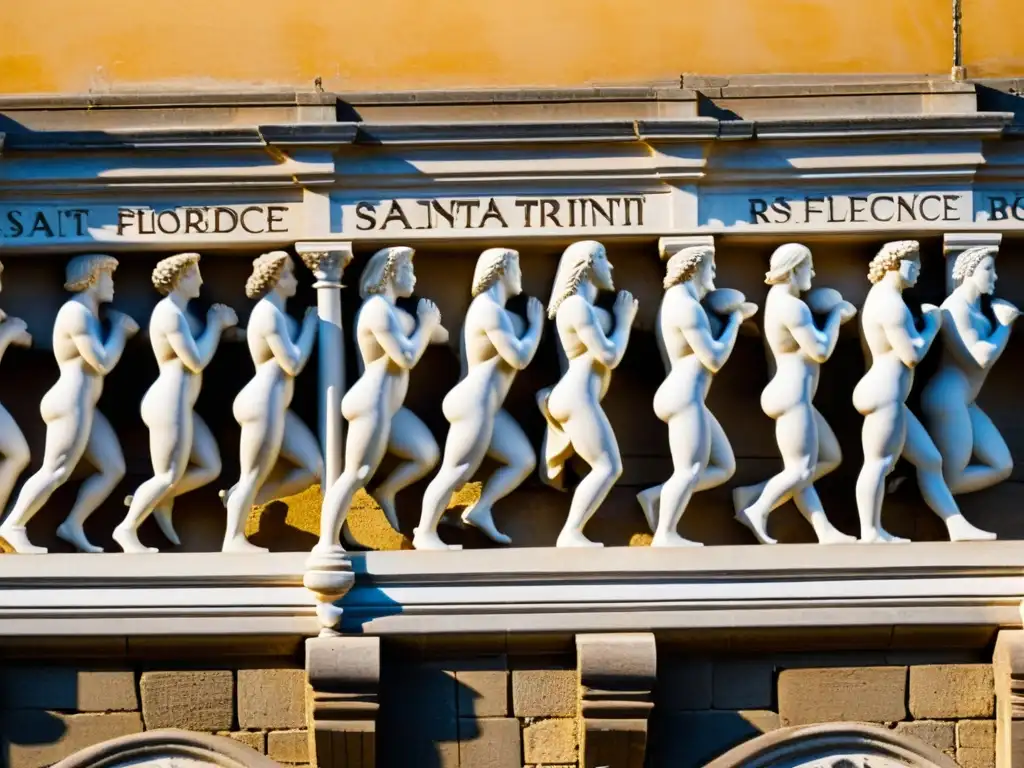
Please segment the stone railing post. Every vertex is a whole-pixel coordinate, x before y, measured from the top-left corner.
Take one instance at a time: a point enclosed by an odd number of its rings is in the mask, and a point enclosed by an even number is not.
[[[656,645],[653,633],[613,633],[576,635],[579,695],[580,768],[643,768],[645,755],[649,715],[653,707],[653,691],[657,675]]]
[[[296,251],[316,277],[317,303],[319,321],[318,347],[319,430],[324,466],[322,488],[324,493],[341,473],[343,454],[343,422],[341,414],[341,402],[345,389],[344,339],[341,315],[341,281],[344,270],[352,258],[351,242],[303,242],[296,245]],[[307,562],[303,585],[315,594],[317,602],[317,615],[321,625],[321,635],[337,634],[342,612],[335,604],[355,583],[350,561],[340,546],[337,551],[312,553]]]

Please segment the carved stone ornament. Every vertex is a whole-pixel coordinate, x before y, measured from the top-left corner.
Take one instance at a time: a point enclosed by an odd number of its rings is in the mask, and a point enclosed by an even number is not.
[[[246,339],[256,373],[235,398],[232,412],[241,429],[239,452],[240,479],[221,495],[228,514],[222,551],[267,551],[247,541],[243,533],[252,505],[259,505],[303,491],[320,480],[323,470],[320,448],[315,437],[302,420],[289,409],[294,393],[294,381],[309,361],[318,326],[316,308],[307,307],[300,327],[286,312],[286,301],[296,293],[297,281],[292,258],[281,250],[260,255],[253,263],[253,271],[246,285],[246,296],[257,301],[247,322]]]
[[[421,519],[413,540],[415,549],[448,549],[437,533],[437,526],[452,494],[472,479],[486,456],[504,465],[485,482],[479,499],[462,514],[462,522],[477,528],[496,543],[509,544],[512,540],[496,528],[492,515],[493,505],[513,491],[536,467],[535,453],[522,428],[502,407],[516,374],[531,362],[539,345],[544,319],[543,304],[532,296],[527,303],[528,325],[505,307],[506,300],[522,292],[522,278],[517,251],[505,248],[493,248],[483,252],[477,262],[472,289],[473,300],[465,316],[461,347],[463,374],[461,381],[448,393],[442,404],[443,414],[450,424],[440,470],[425,491]]]
[[[564,465],[574,453],[592,468],[575,489],[567,520],[557,540],[557,547],[603,546],[584,537],[583,528],[605,499],[622,472],[622,462],[614,432],[601,406],[601,400],[615,369],[625,354],[638,303],[627,290],[618,293],[612,316],[594,304],[600,290],[614,290],[612,268],[603,245],[595,241],[580,241],[569,246],[560,258],[548,308],[548,318],[555,320],[562,376],[558,383],[537,393],[537,402],[547,424],[543,442],[541,480],[561,490],[564,486]]]
[[[354,494],[370,482],[386,452],[391,452],[406,459],[373,491],[373,497],[382,508],[390,524],[397,530],[398,524],[395,508],[395,496],[401,490],[422,478],[438,463],[440,450],[425,424],[403,404],[412,368],[418,363],[430,343],[446,343],[449,335],[441,324],[441,315],[434,302],[420,298],[415,319],[396,305],[396,298],[412,296],[416,281],[413,265],[413,249],[406,247],[389,247],[376,252],[366,265],[360,280],[360,294],[363,300],[356,319],[355,337],[360,356],[361,376],[343,397],[340,410],[348,424],[344,468],[325,494],[321,516],[321,535],[313,553],[328,553],[342,550],[340,537]]]
[[[982,246],[964,249],[955,259],[951,276],[956,286],[941,305],[942,321],[940,336],[942,347],[939,368],[923,388],[921,405],[924,421],[942,459],[942,474],[952,494],[969,493],[993,486],[1007,479],[1012,472],[1013,462],[1008,446],[997,428],[976,402],[987,376],[1006,348],[1012,327],[1020,312],[1013,304],[1001,299],[991,299],[987,312],[981,300],[994,294],[997,278],[995,262],[998,248]]]
[[[770,287],[764,313],[764,339],[770,355],[771,379],[761,395],[761,410],[776,422],[775,433],[783,463],[782,471],[760,484],[733,489],[733,500],[737,519],[747,525],[761,543],[776,543],[767,533],[768,517],[772,511],[791,499],[812,527],[819,542],[827,544],[848,542],[856,539],[840,532],[829,522],[814,486],[815,482],[836,469],[842,460],[838,439],[813,403],[817,389],[821,365],[831,357],[837,343],[840,326],[856,315],[856,309],[836,291],[828,288],[811,289],[814,273],[811,251],[803,245],[792,243],[777,247],[771,258],[765,281]],[[824,317],[823,328],[819,329],[814,316]]]
[[[69,516],[58,528],[57,535],[81,550],[98,551],[85,537],[83,527],[85,520],[109,495],[125,474],[125,462],[117,436],[107,419],[95,408],[103,387],[103,379],[118,363],[128,339],[138,331],[139,325],[125,314],[112,310],[107,313],[112,329],[104,341],[99,314],[101,304],[112,302],[114,294],[113,274],[118,264],[116,259],[108,255],[88,254],[74,257],[67,263],[65,288],[73,294],[57,313],[53,329],[53,347],[59,370],[59,379],[42,398],[40,412],[46,425],[46,446],[41,468],[25,482],[9,515],[0,527],[0,534],[17,553],[46,553],[46,548],[32,545],[26,534],[26,525],[43,506],[57,488],[64,484],[84,455],[97,472],[83,482]]]
[[[642,491],[637,497],[654,535],[651,546],[701,546],[680,536],[677,531],[678,524],[693,493],[722,485],[731,478],[735,470],[735,458],[726,434],[704,402],[712,380],[731,355],[741,323],[756,313],[757,305],[746,301],[742,293],[728,290],[715,291],[715,262],[713,246],[697,245],[681,249],[669,258],[664,279],[665,293],[659,308],[656,333],[667,377],[654,395],[654,412],[668,426],[674,473],[665,483]],[[716,337],[708,316],[709,312],[724,320]]]
[[[171,519],[173,504],[176,497],[210,483],[220,475],[221,459],[215,438],[206,423],[193,409],[202,387],[202,373],[215,354],[224,330],[237,325],[237,316],[231,308],[221,304],[210,306],[205,331],[197,338],[193,328],[199,325],[187,312],[188,301],[199,296],[202,281],[198,253],[183,253],[160,260],[152,273],[153,286],[165,297],[157,303],[150,317],[149,337],[159,368],[158,378],[144,396],[141,407],[142,420],[148,428],[153,477],[146,481],[126,501],[130,508],[123,522],[113,531],[113,537],[126,553],[157,552],[155,548],[143,547],[138,537],[138,527],[154,511],[162,530],[173,544],[180,544]],[[85,548],[89,543],[83,540],[79,548]]]
[[[915,285],[920,272],[919,245],[916,241],[898,241],[885,244],[870,264],[868,278],[872,284],[861,312],[861,334],[867,354],[868,370],[853,392],[853,405],[864,417],[862,436],[864,463],[856,484],[856,495],[862,542],[906,542],[881,529],[881,515],[886,479],[902,455],[916,468],[918,485],[926,503],[945,523],[952,541],[995,539],[994,534],[976,528],[962,515],[942,474],[942,457],[923,425],[905,404],[913,383],[915,368],[924,358],[939,332],[943,318],[940,308],[930,304],[921,305],[925,325],[919,333],[902,295],[904,289]]]

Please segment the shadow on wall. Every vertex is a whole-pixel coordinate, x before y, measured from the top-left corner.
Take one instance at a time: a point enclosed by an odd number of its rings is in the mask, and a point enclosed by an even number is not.
[[[654,335],[663,271],[654,242],[621,242],[608,245],[618,287],[630,290],[641,301],[634,334],[604,402],[623,456],[624,474],[586,529],[590,537],[607,545],[644,545],[651,539],[634,495],[644,488],[663,482],[671,472],[666,426],[655,417],[651,403],[664,374]],[[734,521],[730,488],[766,479],[780,467],[771,421],[760,410],[759,399],[768,377],[765,350],[757,332],[745,332],[711,389],[707,403],[723,425],[737,457],[737,475],[725,486],[695,496],[681,522],[681,535],[712,545],[754,543],[750,533]],[[41,396],[56,380],[56,366],[48,346],[52,320],[63,299],[63,256],[6,257],[1,307],[12,316],[26,318],[37,345],[29,350],[10,348],[0,366],[0,399],[28,438],[34,461],[21,481],[38,467],[45,435],[38,409]],[[457,345],[479,247],[421,248],[416,258],[417,294],[436,301],[452,338],[447,346],[431,347],[412,374],[406,405],[422,418],[442,447],[447,429],[440,402],[459,378]],[[196,410],[209,424],[219,444],[224,466],[220,479],[179,501],[174,518],[186,551],[217,551],[222,540],[225,513],[216,493],[237,479],[239,429],[230,411],[234,397],[251,375],[252,364],[243,342],[224,343],[207,372]],[[140,333],[106,382],[99,407],[116,429],[127,460],[127,477],[85,526],[90,539],[115,552],[109,533],[125,514],[124,497],[151,475],[147,433],[139,415],[139,402],[157,374],[152,351]],[[836,354],[823,368],[816,404],[838,436],[845,458],[842,467],[817,485],[828,515],[845,534],[858,532],[852,490],[861,459],[860,418],[850,403],[851,392],[865,369],[855,322],[842,328]],[[552,546],[569,510],[570,495],[543,486],[535,475],[495,508],[496,523],[520,546]],[[309,551],[319,531],[320,488],[254,510],[247,529],[254,542],[281,551]],[[866,266],[882,242],[862,241],[809,243],[815,252],[816,284],[834,287],[859,307],[867,291]],[[392,530],[368,494],[357,497],[350,520],[356,539],[370,549],[406,549],[419,516],[422,492],[431,476],[398,495],[399,533]],[[1017,333],[991,375],[979,401],[1006,438],[1019,466],[1024,453],[1024,413],[1017,406],[1015,373],[1011,361],[1024,353],[1024,341]],[[533,395],[559,378],[554,335],[549,322],[535,361],[516,378],[505,408],[521,424],[537,450],[545,426]],[[212,302],[223,302],[235,308],[243,327],[253,304],[242,291],[256,252],[208,255],[201,263],[205,284],[193,311],[201,317]],[[762,278],[775,243],[722,238],[718,245],[718,284],[742,290],[762,307],[767,290]],[[901,463],[896,475],[907,478],[885,499],[885,528],[920,541],[945,539],[945,528],[922,503],[912,473]],[[969,520],[1006,538],[1024,538],[1024,518],[1011,514],[1024,472],[1020,467],[1006,484],[958,499]],[[145,323],[158,297],[148,277],[160,255],[125,253],[117,274],[114,306]],[[547,302],[561,244],[522,247],[525,295],[510,302],[510,309],[523,313],[527,294]],[[941,238],[923,238],[923,276],[907,303],[941,302],[945,292]],[[68,551],[52,534],[73,501],[79,482],[74,480],[61,488],[29,527],[30,538],[57,551]],[[342,297],[349,385],[358,377],[357,356],[350,337],[359,303],[356,280],[371,252],[363,247],[350,267]],[[1000,257],[998,295],[1024,307],[1024,261],[1016,258],[1023,242],[1007,237]],[[457,513],[479,495],[479,482],[468,484],[453,500],[440,536],[449,542],[471,548],[494,546],[475,531],[459,528]],[[811,531],[790,503],[772,515],[769,532],[784,542],[812,542]],[[316,354],[297,382],[292,408],[307,424],[316,425]],[[295,317],[316,300],[309,275],[300,265],[300,291],[288,306]],[[141,529],[143,543],[173,551],[150,519]],[[911,404],[934,369],[934,352],[919,369]],[[394,465],[389,457],[376,475],[379,482]],[[485,465],[476,480],[484,480],[494,465]],[[572,468],[578,478],[587,468],[578,464]]]

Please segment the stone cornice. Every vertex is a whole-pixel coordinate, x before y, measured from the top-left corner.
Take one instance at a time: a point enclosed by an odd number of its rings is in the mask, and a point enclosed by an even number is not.
[[[456,552],[370,552],[351,555],[357,584],[343,600],[343,631],[374,635],[515,632],[659,631],[790,627],[805,630],[830,627],[968,626],[1019,627],[1024,587],[1024,552],[1017,541],[973,544],[927,543],[888,547],[798,545],[711,547],[680,552],[639,548],[610,548],[597,551],[542,549],[485,550]],[[0,636],[142,635],[317,634],[313,596],[301,586],[306,554],[207,554],[0,556]]]

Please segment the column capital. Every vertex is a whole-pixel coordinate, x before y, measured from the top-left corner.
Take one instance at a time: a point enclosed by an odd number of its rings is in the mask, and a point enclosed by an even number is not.
[[[314,274],[317,280],[313,288],[327,287],[340,289],[343,272],[353,258],[352,243],[347,241],[338,242],[324,241],[309,241],[296,243],[296,251],[304,263]]]
[[[945,233],[943,239],[943,247],[944,255],[948,257],[956,255],[968,248],[979,247],[999,247],[1002,240],[1002,233],[986,232],[970,232],[968,233]]]
[[[715,240],[713,235],[694,235],[692,236],[668,236],[659,238],[658,246],[661,259],[666,261],[677,253],[686,248],[693,247],[706,247],[714,249],[715,245]]]

